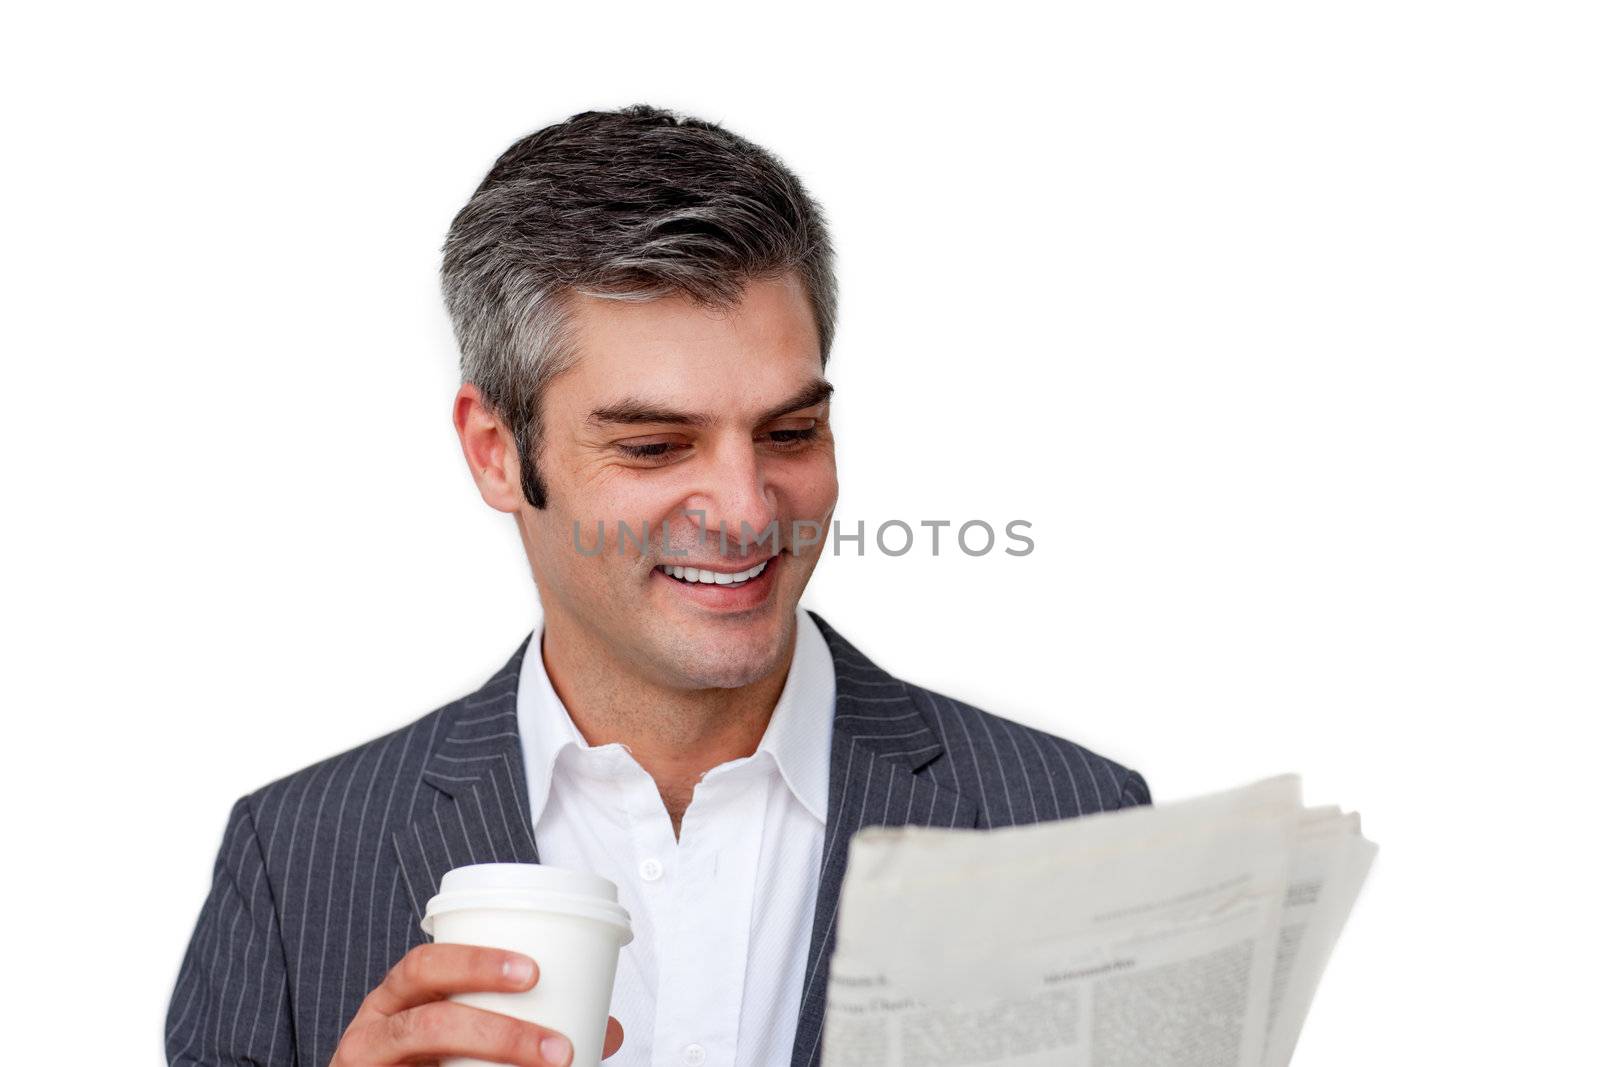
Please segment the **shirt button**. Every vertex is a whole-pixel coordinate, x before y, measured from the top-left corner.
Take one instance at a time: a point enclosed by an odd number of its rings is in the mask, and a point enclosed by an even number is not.
[[[698,1067],[705,1062],[705,1050],[703,1046],[697,1043],[692,1043],[683,1048],[683,1062],[690,1067]]]
[[[640,862],[638,869],[639,876],[646,881],[653,882],[659,880],[663,873],[663,865],[656,858],[649,858]],[[691,1048],[701,1049],[699,1054],[703,1056],[703,1049],[696,1045]],[[692,1062],[702,1062],[697,1060]]]

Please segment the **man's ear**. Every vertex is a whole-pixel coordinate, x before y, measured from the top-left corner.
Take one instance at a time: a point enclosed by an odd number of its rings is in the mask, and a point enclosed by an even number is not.
[[[454,397],[452,417],[470,472],[483,498],[488,505],[502,512],[517,513],[524,501],[521,485],[520,463],[513,434],[489,406],[477,386],[465,382]]]

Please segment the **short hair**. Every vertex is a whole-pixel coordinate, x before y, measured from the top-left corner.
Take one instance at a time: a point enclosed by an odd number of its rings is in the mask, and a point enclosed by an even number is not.
[[[461,354],[462,381],[474,383],[514,436],[521,466],[523,495],[535,509],[547,506],[546,485],[535,468],[541,440],[540,401],[544,388],[578,358],[570,329],[571,294],[640,302],[681,293],[704,307],[730,308],[749,282],[797,271],[810,302],[825,367],[831,346],[838,302],[832,250],[822,213],[793,172],[766,150],[712,122],[637,103],[614,111],[586,111],[522,138],[502,154],[453,221],[443,248],[441,286]]]

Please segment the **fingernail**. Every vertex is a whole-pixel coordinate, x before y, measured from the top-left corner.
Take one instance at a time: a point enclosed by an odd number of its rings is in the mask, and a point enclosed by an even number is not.
[[[509,981],[517,985],[526,985],[533,979],[534,971],[534,961],[526,956],[512,955],[507,957],[503,965],[503,975]]]
[[[569,1042],[564,1037],[557,1035],[549,1035],[542,1039],[540,1046],[541,1055],[554,1067],[566,1067],[571,1053]]]

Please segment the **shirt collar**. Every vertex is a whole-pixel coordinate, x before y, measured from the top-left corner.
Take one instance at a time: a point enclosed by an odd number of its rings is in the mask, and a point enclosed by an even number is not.
[[[785,683],[756,752],[770,752],[790,793],[820,822],[825,823],[836,682],[832,653],[810,613],[797,606],[795,651]],[[517,691],[518,732],[528,781],[531,819],[536,826],[546,806],[558,756],[567,746],[590,749],[550,682],[542,657],[543,623],[535,629],[522,660]]]

